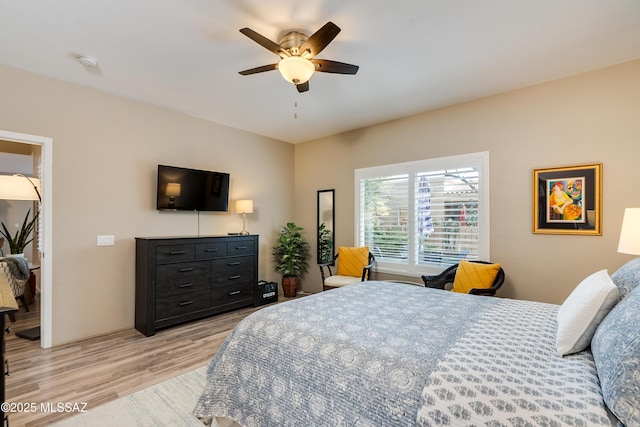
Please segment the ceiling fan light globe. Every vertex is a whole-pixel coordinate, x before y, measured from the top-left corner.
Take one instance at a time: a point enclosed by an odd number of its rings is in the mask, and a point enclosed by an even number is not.
[[[283,59],[279,62],[278,67],[279,70],[284,79],[291,83],[296,85],[306,83],[311,77],[315,70],[315,65],[310,61],[299,56],[292,56]]]

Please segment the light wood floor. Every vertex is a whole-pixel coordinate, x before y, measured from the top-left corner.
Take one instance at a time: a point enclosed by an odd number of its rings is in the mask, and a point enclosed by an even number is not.
[[[14,323],[7,321],[11,328],[10,334],[6,335],[6,355],[9,362],[10,376],[6,377],[6,401],[16,403],[35,403],[38,410],[33,413],[12,413],[9,418],[11,426],[42,426],[72,415],[68,413],[44,413],[40,411],[40,403],[75,403],[86,402],[88,409],[134,392],[207,364],[228,334],[239,321],[257,309],[246,308],[160,331],[154,337],[146,337],[134,329],[127,330],[42,350],[39,341],[31,341],[16,337],[13,333],[39,324],[38,304],[31,304],[29,314],[21,307]]]

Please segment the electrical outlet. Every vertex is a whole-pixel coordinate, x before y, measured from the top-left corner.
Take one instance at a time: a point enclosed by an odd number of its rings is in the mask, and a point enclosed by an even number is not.
[[[114,235],[98,235],[97,238],[97,246],[113,246],[115,242],[115,240]]]

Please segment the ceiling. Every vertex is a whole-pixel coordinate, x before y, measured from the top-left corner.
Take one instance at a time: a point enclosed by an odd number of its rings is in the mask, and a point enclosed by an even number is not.
[[[640,58],[640,2],[636,0],[333,0],[312,1],[288,0],[0,0],[0,63],[159,106],[290,143],[298,143],[620,63]],[[248,27],[276,42],[283,31],[295,29],[311,34],[330,20],[343,29],[330,45],[316,57],[359,65],[357,76],[317,73],[310,79],[310,91],[301,94],[275,71],[247,76],[240,76],[237,71],[277,62],[278,57],[239,32],[239,28]],[[99,62],[96,69],[86,69],[75,59],[78,54],[94,57]]]

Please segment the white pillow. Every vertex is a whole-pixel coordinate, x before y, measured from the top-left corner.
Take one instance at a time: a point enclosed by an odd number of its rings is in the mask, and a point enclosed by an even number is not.
[[[556,343],[558,353],[562,356],[578,352],[588,348],[596,329],[603,319],[619,300],[619,291],[609,276],[606,269],[592,274],[586,278],[578,285],[564,302],[557,313],[557,321],[558,325]]]

